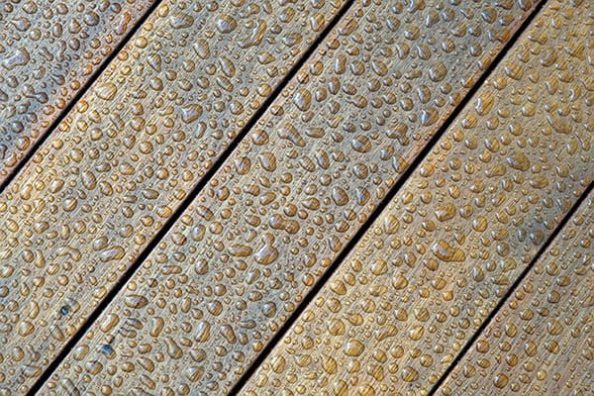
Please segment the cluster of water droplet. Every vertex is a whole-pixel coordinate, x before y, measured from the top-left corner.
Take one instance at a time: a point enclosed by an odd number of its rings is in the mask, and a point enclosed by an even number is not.
[[[245,394],[384,395],[427,394],[530,261],[577,198],[594,178],[593,116],[594,86],[590,81],[594,64],[582,39],[591,35],[586,2],[580,7],[555,1],[551,3],[515,46],[409,180],[363,239],[311,303],[244,388]],[[505,379],[500,375],[494,384],[502,388]],[[576,322],[574,327],[589,329],[591,325]],[[476,382],[484,371],[477,369]]]
[[[133,0],[67,1],[51,0],[43,1],[17,0],[0,2],[0,181],[6,178],[35,142],[40,138],[108,56],[143,13],[149,8],[151,0]]]
[[[554,391],[558,393],[576,396],[586,396],[594,393],[594,289],[594,193],[588,199],[573,217],[547,252],[535,265],[506,304],[457,366],[440,389],[443,396],[464,393],[487,393],[491,390],[521,394],[542,394]]]
[[[430,139],[530,9],[531,3],[502,2],[498,8],[484,4],[425,2],[366,2],[356,3],[227,161],[98,321],[77,346],[48,383],[47,389],[105,393],[143,389],[156,393],[225,393],[248,367],[388,191],[422,146]],[[483,96],[471,118],[463,123],[475,137],[459,150],[485,151],[473,177],[481,177],[496,162],[532,181],[540,175],[530,173],[521,154],[523,147],[511,150],[510,145],[530,146],[522,129],[502,134],[478,145],[486,129],[468,120],[493,118],[488,125],[493,131],[495,94]],[[456,242],[444,239],[430,248],[438,258],[457,262],[464,253]],[[440,161],[421,170],[425,184],[436,183],[447,191],[444,179],[430,177],[442,166]],[[464,170],[460,158],[451,161],[452,172],[459,178],[473,172]],[[473,197],[481,204],[488,197],[483,184],[476,185]],[[430,201],[431,188],[413,194]],[[439,216],[446,222],[452,210],[446,205]],[[350,354],[357,354],[358,343],[348,341]],[[504,188],[517,186],[509,176]],[[460,187],[452,186],[452,194],[461,195]],[[511,121],[503,113],[500,124]],[[475,183],[465,182],[464,189]]]
[[[233,0],[217,2],[164,1],[78,103],[0,198],[0,343],[4,346],[0,355],[0,389],[25,390],[52,360],[176,209],[182,200],[249,120],[342,5],[342,1],[277,2]]]

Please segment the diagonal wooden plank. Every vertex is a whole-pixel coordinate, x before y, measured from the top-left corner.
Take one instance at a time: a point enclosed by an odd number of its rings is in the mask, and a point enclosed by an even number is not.
[[[592,54],[592,3],[551,1],[519,40],[354,249],[339,267],[248,382],[241,393],[247,395],[298,394],[381,395],[427,394],[487,317],[594,178],[593,115]]]
[[[113,288],[167,222],[175,219],[174,214],[194,186],[200,183],[210,169],[281,84],[284,78],[317,39],[345,3],[341,1],[282,1],[256,3],[247,1],[207,2],[164,1],[94,84],[0,197],[0,337],[0,389],[23,393],[31,388]]]
[[[525,395],[530,394],[558,394],[589,395],[594,394],[594,344],[593,339],[594,309],[594,194],[590,192],[589,196],[542,257],[529,272],[510,298],[437,391],[437,395],[481,394],[500,393]]]
[[[388,2],[357,2],[256,125],[128,283],[126,287],[87,332],[43,388],[41,393],[73,393],[125,392],[223,394],[229,391],[360,227],[427,141],[432,138],[485,68],[529,14],[534,4],[505,2],[495,7],[486,2],[443,6],[441,1],[401,3]]]
[[[1,0],[0,5],[0,186],[4,186],[9,176],[43,137],[51,131],[52,125],[101,70],[102,66],[115,55],[120,44],[150,10],[154,0],[75,1],[46,4],[42,1],[13,1]]]

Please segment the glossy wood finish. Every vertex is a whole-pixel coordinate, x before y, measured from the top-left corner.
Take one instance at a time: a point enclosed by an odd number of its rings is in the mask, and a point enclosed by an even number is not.
[[[149,9],[153,0],[138,0],[62,1],[0,0],[0,185],[31,148],[44,134],[49,133],[48,129],[138,21]]]
[[[532,3],[503,2],[498,8],[486,3],[447,5],[440,1],[415,2],[406,6],[388,2],[357,2],[217,173],[178,222],[52,376],[40,393],[94,393],[147,392],[157,394],[225,394],[252,362],[384,196],[418,152],[434,134],[512,34],[531,11]]]
[[[359,243],[283,338],[243,389],[243,395],[384,395],[427,394],[532,259],[562,218],[594,179],[593,110],[594,97],[592,48],[592,3],[551,1],[523,35]]]
[[[206,2],[164,1],[79,102],[0,197],[0,389],[17,393],[25,392],[56,356],[180,204],[184,198],[232,141],[343,5],[342,0],[246,2],[242,1]]]
[[[518,287],[504,307],[497,314],[489,325],[438,391],[437,395],[473,395],[505,394],[528,395],[537,394],[594,395],[594,192],[587,200]]]

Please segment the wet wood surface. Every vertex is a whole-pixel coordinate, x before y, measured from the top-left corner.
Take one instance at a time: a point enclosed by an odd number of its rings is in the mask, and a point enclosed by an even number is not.
[[[241,389],[241,394],[437,394],[550,393],[554,388],[580,395],[592,393],[591,196],[558,235],[561,219],[572,213],[594,179],[593,117],[594,79],[593,5],[587,1],[549,0],[520,38],[512,37],[540,2],[505,0],[494,2],[296,0],[205,2],[162,1],[99,77],[93,75],[153,2],[145,0],[62,3],[36,9],[33,1],[0,2],[0,184],[42,136],[80,90],[84,95],[0,196],[0,395],[37,391],[41,394],[224,394]],[[497,307],[555,234],[556,239],[499,312]],[[514,44],[483,85],[477,84],[504,46]],[[450,126],[449,118],[474,86],[478,90]],[[273,337],[290,322],[291,327],[278,343]],[[472,346],[471,342],[492,315],[494,319]],[[363,238],[352,248],[354,235],[365,230]],[[307,308],[295,321],[293,315],[299,306]],[[318,286],[322,288],[313,299],[307,294]],[[369,217],[380,213],[370,229]]]
[[[42,146],[0,197],[0,304],[0,389],[14,393],[26,392],[55,358],[125,271],[135,260],[206,172],[229,145],[343,5],[341,0],[299,2],[203,2],[163,1]]]
[[[81,1],[53,2],[39,1],[18,1],[0,0],[0,185],[4,181],[37,141],[48,132],[50,127],[127,34],[148,10],[153,1],[149,0]]]
[[[586,43],[583,38],[592,36],[592,4],[551,1],[523,35],[359,243],[348,256],[241,391],[246,395],[302,394],[307,395],[395,395],[428,394],[471,337],[496,306],[566,214],[594,179],[593,115],[592,42]],[[472,394],[479,379],[469,379],[465,393],[454,387],[462,381],[459,374],[450,394]],[[591,379],[592,362],[575,355],[585,366],[585,380]],[[496,394],[498,390],[485,388],[477,394]],[[496,369],[497,351],[488,356]],[[563,371],[569,382],[574,380],[570,371]],[[591,332],[591,325],[584,323],[584,331]],[[592,320],[586,310],[582,320]],[[585,277],[575,273],[575,282]],[[541,376],[535,366],[535,372],[526,375]],[[591,336],[580,339],[591,344]]]
[[[501,393],[522,395],[547,393],[552,394],[590,395],[594,393],[594,192],[586,200],[544,255],[535,265],[513,294],[437,392],[438,395],[476,394],[491,394],[494,390]]]
[[[133,392],[197,394],[226,394],[247,369],[370,214],[423,147],[531,11],[534,3],[507,3],[497,8],[485,3],[453,6],[435,2],[395,5],[391,2],[356,2],[223,165],[116,298],[72,350],[46,384],[41,393],[108,393]]]

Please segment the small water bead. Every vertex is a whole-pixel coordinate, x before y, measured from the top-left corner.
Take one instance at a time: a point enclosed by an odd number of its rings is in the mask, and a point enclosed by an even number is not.
[[[355,339],[350,341],[345,344],[345,348],[344,351],[345,355],[352,357],[356,357],[361,355],[363,352],[365,348],[364,344],[358,340]]]
[[[217,29],[222,33],[230,33],[237,28],[237,22],[233,16],[229,15],[223,15],[219,17],[218,16],[216,23]]]
[[[96,92],[97,97],[104,100],[108,101],[112,100],[115,96],[117,92],[117,86],[113,83],[109,82],[104,84],[97,87]]]
[[[60,309],[59,311],[61,315],[65,316],[69,314],[70,312],[70,306],[66,305],[63,305]]]

